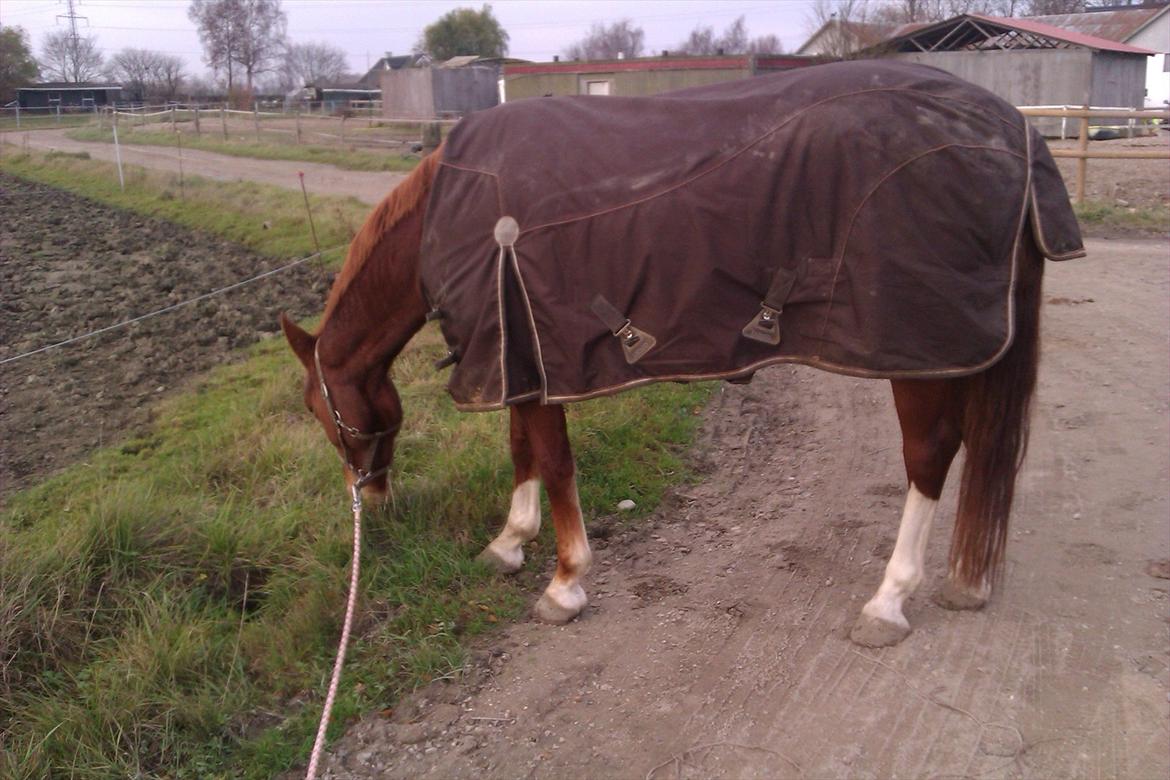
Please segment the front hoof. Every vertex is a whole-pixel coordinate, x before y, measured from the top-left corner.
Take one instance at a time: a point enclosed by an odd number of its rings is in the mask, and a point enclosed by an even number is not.
[[[908,623],[903,625],[867,615],[862,613],[850,632],[850,640],[859,646],[874,648],[892,646],[898,644],[912,632]]]
[[[524,560],[523,550],[518,547],[511,550],[502,550],[494,545],[490,544],[477,556],[477,560],[490,566],[499,574],[513,574],[522,568]]]
[[[555,588],[551,585],[537,602],[534,608],[535,617],[542,622],[558,625],[562,625],[577,617],[583,610],[587,603],[587,597],[579,584],[565,588]]]
[[[988,588],[975,589],[957,584],[948,578],[942,588],[934,597],[935,603],[948,610],[978,610],[985,606],[990,595]]]

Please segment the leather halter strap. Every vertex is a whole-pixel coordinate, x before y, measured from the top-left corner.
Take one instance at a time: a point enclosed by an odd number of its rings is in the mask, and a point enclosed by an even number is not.
[[[371,471],[379,447],[383,438],[397,432],[400,427],[400,423],[381,431],[367,433],[347,424],[343,421],[339,412],[334,406],[324,377],[318,351],[318,345],[314,345],[314,363],[318,378],[321,392],[327,411],[337,430],[342,459],[345,465],[357,478],[353,486],[356,494],[360,496],[360,489],[390,470],[390,463],[381,468]],[[354,464],[350,450],[345,441],[346,435],[355,440],[372,442],[364,467]]]

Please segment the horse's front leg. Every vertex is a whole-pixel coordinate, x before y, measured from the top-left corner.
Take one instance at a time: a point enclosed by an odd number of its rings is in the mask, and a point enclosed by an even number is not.
[[[508,517],[504,527],[479,556],[480,560],[488,563],[502,573],[514,573],[522,567],[524,560],[523,546],[538,535],[541,523],[540,484],[530,440],[519,412],[514,407],[511,411],[509,440],[514,469],[514,485]]]
[[[536,616],[543,621],[560,624],[577,617],[587,604],[587,598],[580,581],[588,571],[592,558],[585,531],[575,479],[575,465],[568,437],[563,407],[559,405],[550,406],[528,403],[515,408],[531,446],[537,469],[548,493],[556,536],[557,560],[556,574],[534,608]]]

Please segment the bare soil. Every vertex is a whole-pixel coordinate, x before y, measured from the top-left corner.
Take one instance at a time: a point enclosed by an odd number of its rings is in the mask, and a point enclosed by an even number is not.
[[[1087,161],[1086,200],[1134,209],[1165,209],[1170,207],[1170,164],[1166,160],[1122,159],[1092,159]],[[1170,132],[1160,131],[1158,135],[1133,138],[1123,138],[1090,142],[1090,151],[1111,150],[1170,150]],[[1062,157],[1056,161],[1071,194],[1075,190],[1077,160]],[[1079,146],[1076,140],[1049,140],[1049,148],[1074,149]]]
[[[283,306],[298,317],[318,312],[330,281],[318,268],[309,263],[248,286],[101,336],[0,366],[0,495],[49,474],[100,445],[118,442],[149,421],[152,403],[192,375],[240,355],[239,348],[278,333],[277,314]],[[0,360],[188,299],[283,264],[286,260],[264,257],[226,241],[161,221],[114,209],[54,189],[0,174]]]
[[[949,612],[931,602],[944,570],[955,500],[954,484],[946,492],[927,560],[934,573],[907,606],[914,632],[898,647],[875,651],[855,647],[846,637],[854,619],[879,582],[895,536],[904,487],[897,427],[888,385],[785,366],[761,372],[750,386],[723,386],[708,410],[696,456],[704,475],[698,484],[681,489],[643,530],[614,533],[611,516],[589,520],[597,562],[585,585],[593,601],[580,619],[560,629],[524,621],[483,644],[468,667],[418,692],[391,712],[367,716],[335,746],[323,776],[334,778],[517,777],[711,778],[1060,777],[1163,778],[1170,774],[1170,653],[1166,559],[1170,557],[1170,256],[1163,241],[1097,241],[1088,259],[1048,265],[1044,355],[1030,454],[1021,477],[1003,584],[982,612]],[[527,567],[549,574],[549,561]]]

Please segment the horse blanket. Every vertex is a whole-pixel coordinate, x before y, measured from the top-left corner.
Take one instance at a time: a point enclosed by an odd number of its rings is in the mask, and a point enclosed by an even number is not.
[[[547,97],[510,103],[466,117],[447,139],[427,207],[421,255],[422,286],[456,364],[447,387],[460,409],[485,410],[534,399],[553,404],[607,394],[655,381],[745,378],[769,363],[798,362],[846,374],[890,378],[956,377],[981,371],[1000,359],[1013,339],[1013,286],[1027,240],[1053,261],[1084,255],[1079,232],[1062,179],[1042,138],[1014,108],[988,91],[934,68],[896,62],[858,61],[812,67],[649,97]]]

